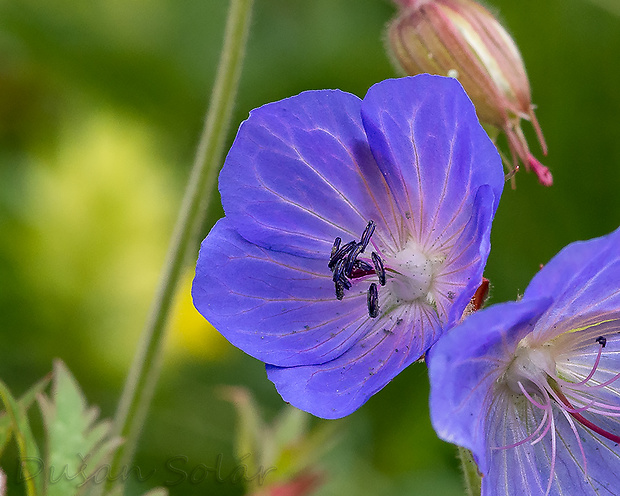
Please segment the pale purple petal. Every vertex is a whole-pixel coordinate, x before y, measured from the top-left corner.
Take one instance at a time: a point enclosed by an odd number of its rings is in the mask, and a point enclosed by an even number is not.
[[[493,194],[489,185],[482,185],[478,191],[474,201],[474,214],[464,228],[455,239],[447,241],[444,248],[447,252],[446,259],[435,279],[435,283],[441,292],[437,300],[439,305],[449,308],[448,317],[444,324],[447,329],[461,319],[463,310],[481,283],[483,272],[490,250],[490,233],[493,216]]]
[[[496,305],[468,317],[463,323],[448,332],[426,353],[431,386],[430,399],[431,422],[440,438],[472,450],[481,471],[486,474],[489,467],[486,419],[494,400],[495,383],[513,354],[519,341],[532,330],[537,319],[551,302],[547,299],[540,299]]]
[[[537,340],[546,341],[561,333],[593,323],[609,319],[611,313],[617,312],[620,307],[620,229],[606,236],[582,242],[575,242],[566,247],[538,272],[525,292],[524,298],[536,298],[544,295],[553,297],[555,301],[553,305],[537,324],[534,335]]]
[[[284,400],[301,409],[323,418],[340,418],[353,412],[387,384],[403,369],[419,358],[436,338],[440,328],[437,316],[429,305],[404,307],[379,318],[369,333],[341,356],[329,362],[315,365],[283,368],[267,366],[268,378],[273,381]]]
[[[328,258],[333,240],[338,236],[346,242],[359,237],[369,220],[374,220],[378,226],[376,237],[389,246],[394,246],[393,233],[397,233],[396,210],[388,193],[387,186],[371,154],[361,122],[359,97],[336,90],[303,92],[299,95],[255,109],[241,126],[221,172],[219,186],[226,215],[244,238],[263,247],[305,256]]]
[[[562,377],[573,382],[580,382],[586,378],[592,370],[600,350],[601,356],[593,380],[599,383],[607,382],[620,372],[620,310],[615,313],[609,316],[609,320],[597,319],[589,319],[595,321],[593,326],[591,322],[586,321],[572,320],[580,327],[592,326],[578,332],[569,332],[555,339],[556,347],[563,352],[557,356],[556,361],[558,372]],[[598,390],[597,394],[606,396],[607,400],[614,402],[620,397],[620,381],[615,381],[602,390]],[[602,350],[596,339],[600,336],[606,337],[606,345]],[[600,322],[597,326],[596,322]]]
[[[267,363],[284,366],[325,362],[337,357],[350,347],[373,326],[366,308],[366,287],[351,289],[342,301],[335,299],[333,282],[325,260],[310,259],[268,250],[248,242],[238,235],[228,219],[221,219],[202,244],[192,291],[195,306],[205,318],[233,344],[249,354]]]
[[[414,78],[384,81],[371,87],[362,104],[362,117],[372,152],[395,197],[397,203],[416,239],[425,246],[441,246],[457,237],[472,216],[475,195],[480,186],[489,185],[493,192],[493,214],[497,207],[503,187],[504,178],[499,155],[477,119],[474,107],[459,83],[453,79],[427,75],[421,75]]]
[[[558,253],[533,277],[524,294],[525,297],[533,297],[550,296],[557,297],[572,285],[573,280],[577,277],[588,267],[601,267],[598,258],[605,258],[609,252],[615,248],[617,253],[620,245],[620,229],[607,235],[584,241],[577,241],[569,244]]]
[[[514,398],[507,394],[499,394],[494,399],[494,403],[487,413],[486,418],[488,436],[485,441],[488,445],[487,451],[489,462],[489,468],[482,478],[482,492],[483,496],[524,495],[544,495],[548,484],[550,462],[543,449],[538,449],[527,442],[516,447],[505,449],[501,448],[518,443],[525,439],[537,429],[544,417],[542,412],[526,401],[521,403],[518,408],[514,402]],[[539,448],[548,446],[538,444]]]

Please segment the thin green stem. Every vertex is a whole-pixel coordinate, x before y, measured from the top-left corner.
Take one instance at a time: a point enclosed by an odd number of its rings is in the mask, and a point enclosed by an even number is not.
[[[459,446],[458,451],[459,459],[460,461],[467,493],[468,496],[480,496],[481,492],[481,477],[478,471],[477,465],[470,451],[465,448]]]
[[[225,38],[208,112],[181,209],[169,249],[167,259],[156,295],[124,388],[115,419],[115,433],[124,439],[124,443],[114,456],[110,471],[112,478],[124,466],[131,462],[154,392],[159,375],[166,327],[175,290],[183,271],[188,250],[195,247],[197,234],[205,219],[222,159],[224,143],[231,119],[249,28],[253,0],[231,0],[225,32]]]

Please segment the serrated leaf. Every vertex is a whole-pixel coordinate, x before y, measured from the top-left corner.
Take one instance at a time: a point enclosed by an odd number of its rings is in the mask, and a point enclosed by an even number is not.
[[[26,492],[28,496],[36,496],[42,494],[41,467],[42,469],[38,448],[35,442],[26,414],[15,399],[6,385],[0,380],[0,396],[12,425],[12,428],[21,459],[21,471],[20,476],[21,482],[25,482],[26,488]]]
[[[30,407],[34,402],[37,395],[41,393],[46,388],[50,381],[51,376],[47,376],[39,381],[23,394],[18,401],[18,404],[22,412],[27,412]],[[1,456],[12,435],[12,420],[6,412],[3,412],[0,416],[0,456]]]
[[[111,437],[111,423],[106,421],[96,423],[99,413],[97,408],[88,407],[85,398],[76,381],[66,367],[61,361],[56,361],[54,367],[52,393],[51,398],[39,394],[38,399],[47,433],[46,470],[50,473],[46,480],[46,496],[75,496],[83,493],[94,480],[96,474],[108,457],[120,444],[120,439]]]

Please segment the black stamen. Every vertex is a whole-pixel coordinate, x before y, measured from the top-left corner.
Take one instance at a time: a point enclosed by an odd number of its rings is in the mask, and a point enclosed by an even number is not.
[[[340,259],[336,264],[333,270],[333,281],[336,286],[341,286],[342,290],[347,290],[351,288],[351,282],[347,278],[344,273],[344,269],[346,261],[346,259]],[[336,291],[338,296],[338,288]]]
[[[347,277],[351,277],[351,273],[358,256],[363,251],[363,247],[361,243],[360,243],[355,246],[353,250],[349,252],[346,262],[345,269],[345,274]]]
[[[382,260],[378,254],[374,252],[371,253],[371,258],[374,265],[375,271],[379,279],[381,286],[384,286],[386,283],[386,278],[384,266]]]
[[[332,246],[328,266],[331,270],[337,299],[341,301],[344,297],[344,291],[350,289],[352,285],[351,279],[362,277],[377,273],[381,285],[385,285],[385,272],[382,261],[375,252],[372,257],[374,267],[364,260],[358,260],[358,256],[366,249],[376,228],[374,221],[370,220],[363,232],[359,243],[353,240],[341,246],[342,238],[336,237]],[[379,311],[377,286],[374,282],[368,290],[368,309],[371,317],[376,317]]]
[[[342,276],[339,280],[338,282],[345,288],[343,289],[349,290],[351,287],[351,282],[344,276]]]
[[[376,226],[377,225],[373,222],[375,221],[370,220],[367,225],[363,233],[361,238],[360,243],[362,246],[361,251],[360,253],[364,252],[365,249],[370,241],[371,238],[375,230]]]
[[[341,238],[340,237],[336,237],[334,241],[333,246],[331,250],[330,261],[330,263],[336,253],[340,247],[341,242]]]
[[[354,249],[357,244],[354,240],[349,242],[340,248],[331,256],[329,261],[328,266],[331,270],[335,266],[337,262],[345,257],[350,251]]]
[[[368,289],[367,298],[367,303],[369,315],[372,318],[376,318],[378,315],[379,309],[378,296],[378,292],[376,283],[372,283]]]
[[[336,298],[341,301],[344,297],[344,289],[343,285],[339,282],[336,282],[335,285]]]
[[[332,270],[333,270],[333,282],[336,283],[342,278],[344,277],[344,269],[346,261],[346,259],[341,259],[336,262],[336,263]]]
[[[607,341],[605,337],[601,336],[600,336],[596,338],[596,342],[600,344],[603,348],[606,346],[606,341]]]

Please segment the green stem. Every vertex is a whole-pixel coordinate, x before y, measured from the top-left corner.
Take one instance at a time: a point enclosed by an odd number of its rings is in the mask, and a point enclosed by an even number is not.
[[[123,438],[125,442],[117,452],[112,462],[110,475],[117,474],[121,467],[131,462],[153,395],[159,375],[166,327],[175,290],[183,271],[188,250],[195,247],[197,234],[205,219],[222,159],[224,143],[231,119],[249,28],[253,0],[231,0],[225,33],[225,38],[209,108],[181,209],[169,249],[167,259],[149,317],[140,340],[139,347],[128,375],[115,418],[115,433]]]
[[[478,468],[470,451],[465,448],[458,446],[458,453],[460,461],[467,493],[468,496],[479,496],[481,493],[481,477],[478,471]]]

